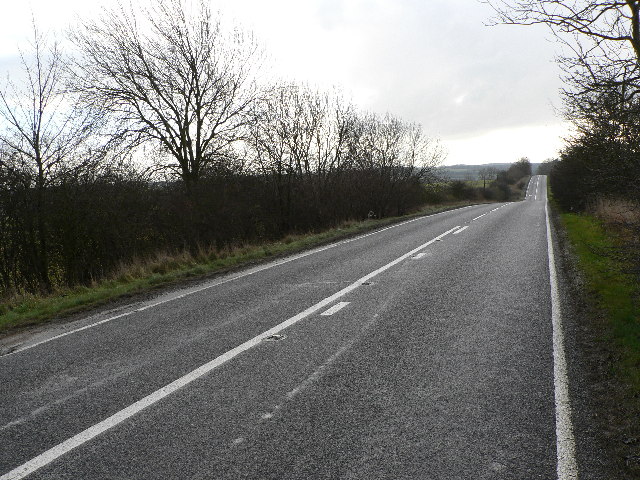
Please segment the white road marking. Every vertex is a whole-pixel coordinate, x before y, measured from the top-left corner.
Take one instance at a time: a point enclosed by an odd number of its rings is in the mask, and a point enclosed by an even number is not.
[[[63,337],[83,331],[103,324],[118,319],[128,316],[156,305],[152,305],[146,307],[127,312],[99,321],[95,323],[78,328],[49,338],[15,350],[4,355],[0,358],[10,356],[41,345]]]
[[[554,387],[555,393],[555,403],[557,463],[557,480],[578,480],[578,471],[575,456],[575,443],[571,418],[571,409],[569,395],[568,380],[563,331],[561,319],[561,307],[555,263],[548,210],[548,199],[545,205],[549,269],[550,273],[551,305],[553,332]]]
[[[488,214],[486,213],[481,215],[480,215],[472,219],[472,221],[474,221]]]
[[[366,282],[415,254],[452,232],[461,227],[457,226],[419,246],[357,280],[341,290],[292,317],[230,350],[163,387],[155,391],[138,401],[107,418],[37,456],[0,477],[0,480],[18,480],[23,478],[119,424],[203,376],[242,353],[259,344],[269,336],[274,335],[295,324],[318,311],[359,287]]]
[[[350,341],[333,354],[308,377],[301,383],[286,394],[287,399],[290,400],[305,390],[319,379],[325,369],[326,369],[332,364],[345,352],[352,347],[355,342],[355,339]],[[277,405],[276,408],[280,408]]]
[[[428,254],[425,252],[421,252],[423,253],[419,253],[413,257],[412,258],[412,259],[417,260],[422,258],[426,256]]]
[[[102,325],[109,322],[129,316],[136,313],[186,297],[266,270],[281,265],[348,243],[395,228],[417,221],[426,219],[460,210],[471,208],[476,205],[470,205],[463,207],[434,214],[415,218],[358,236],[294,255],[285,259],[259,266],[233,276],[205,286],[191,290],[183,294],[147,305],[134,310],[113,316],[85,326],[74,329],[17,349],[3,355],[0,355],[0,359],[26,351],[36,347],[67,336]]]
[[[322,313],[319,315],[325,316],[329,316],[334,314],[342,309],[347,306],[351,302],[340,302]]]
[[[455,235],[456,235],[460,233],[468,228],[468,226],[465,226],[461,228],[453,233]]]
[[[525,199],[530,197],[534,195],[531,191],[531,187],[533,186],[533,181],[535,177],[536,181],[536,184],[534,190],[537,190],[539,177],[537,176],[531,176],[527,189],[525,193]]]

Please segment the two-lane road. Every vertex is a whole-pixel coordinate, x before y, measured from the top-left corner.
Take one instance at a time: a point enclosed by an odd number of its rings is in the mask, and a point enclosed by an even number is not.
[[[135,479],[139,478],[284,479],[330,478],[539,479],[576,478],[563,360],[558,299],[553,300],[554,268],[550,271],[545,177],[533,176],[524,202],[469,207],[418,219],[190,287],[22,338],[0,361],[0,479]]]

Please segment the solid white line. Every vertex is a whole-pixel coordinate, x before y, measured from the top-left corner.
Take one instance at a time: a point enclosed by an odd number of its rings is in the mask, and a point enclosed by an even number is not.
[[[300,321],[361,286],[364,283],[399,263],[459,228],[457,226],[440,235],[364,276],[341,290],[292,317],[221,355],[171,383],[159,389],[120,411],[39,455],[0,477],[0,480],[18,480],[23,478],[94,438],[175,392],[256,345],[268,337],[276,334]]]
[[[299,253],[285,259],[263,265],[222,280],[187,292],[177,296],[153,303],[137,309],[104,319],[94,323],[68,331],[12,351],[1,356],[0,359],[23,352],[44,344],[124,317],[195,294],[263,271],[278,266],[303,258],[307,256],[327,250],[331,248],[351,242],[417,221],[426,219],[460,210],[474,207],[476,205],[470,205],[464,207],[415,218],[345,240],[334,243],[305,252]]]
[[[455,235],[456,235],[465,230],[469,227],[467,226],[465,226],[461,228],[453,233]]]
[[[472,221],[476,220],[486,215],[487,215],[487,213],[483,213],[485,214],[479,215],[479,216],[472,219]]]
[[[351,302],[340,302],[322,313],[319,315],[325,316],[329,316],[334,314],[342,309],[347,306]]]
[[[554,386],[555,392],[555,401],[557,465],[557,480],[578,480],[578,471],[575,456],[575,443],[571,418],[571,409],[569,395],[567,367],[564,346],[564,339],[561,318],[561,308],[551,233],[547,201],[545,205],[549,269],[550,273],[551,299],[551,306],[553,333]]]

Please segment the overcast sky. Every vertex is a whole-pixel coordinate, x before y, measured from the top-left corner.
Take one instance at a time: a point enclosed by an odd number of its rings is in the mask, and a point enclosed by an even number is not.
[[[558,91],[561,86],[558,69],[553,60],[559,50],[544,27],[485,26],[492,16],[492,8],[476,0],[212,0],[213,8],[222,12],[228,21],[234,21],[253,31],[269,54],[273,71],[282,78],[301,81],[322,87],[339,86],[363,109],[390,113],[421,124],[429,135],[440,138],[449,153],[445,164],[468,163],[512,162],[525,155],[536,163],[556,155],[568,130],[553,108],[561,107]],[[0,71],[4,78],[16,61],[18,49],[29,35],[32,11],[40,27],[47,30],[62,30],[76,21],[77,16],[95,16],[99,5],[109,5],[113,0],[82,1],[76,0],[27,0],[4,6],[0,22]]]

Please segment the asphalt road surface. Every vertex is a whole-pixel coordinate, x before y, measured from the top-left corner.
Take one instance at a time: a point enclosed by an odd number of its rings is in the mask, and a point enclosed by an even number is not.
[[[418,219],[158,296],[154,298],[7,340],[0,361],[0,479],[417,479],[576,479],[563,367],[561,330],[554,324],[553,271],[550,267],[546,210],[546,177],[532,177],[525,201],[474,206]]]

